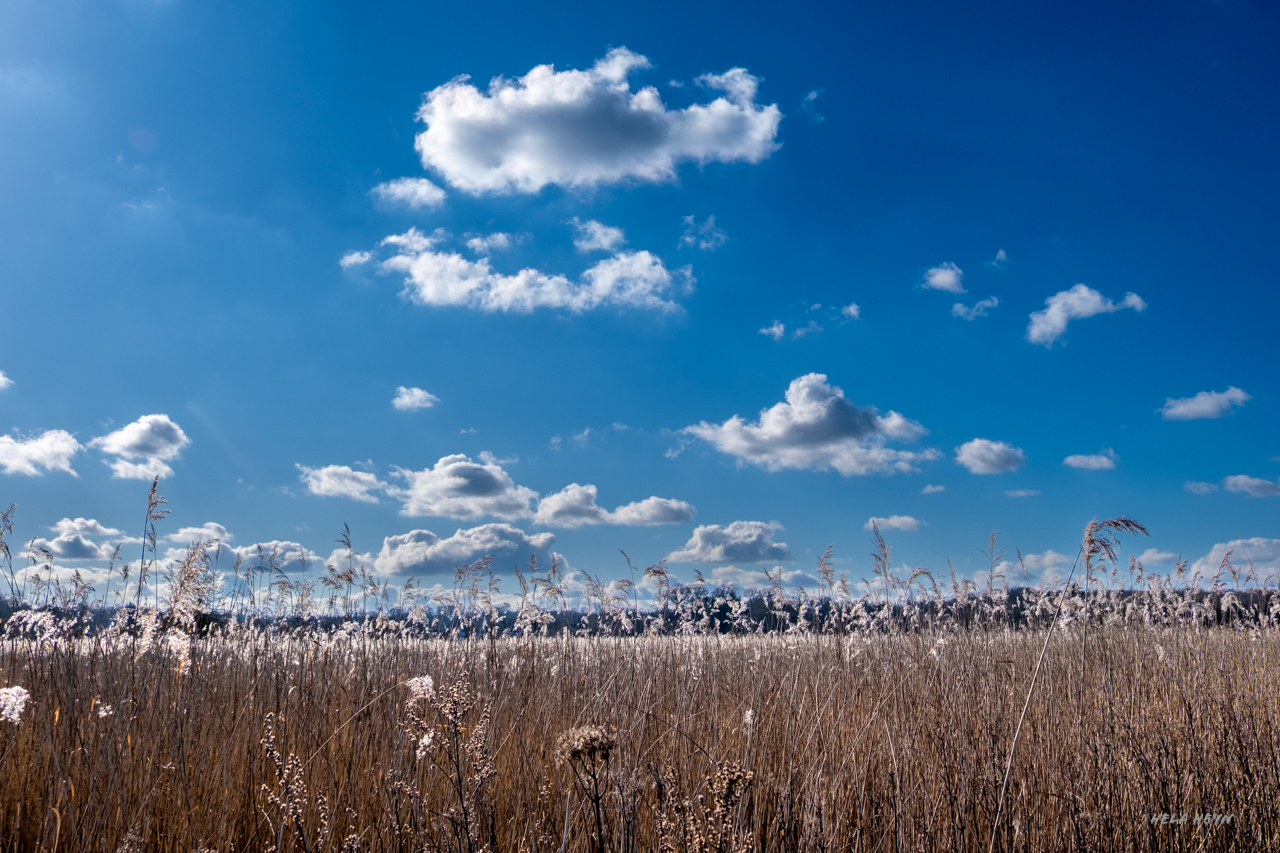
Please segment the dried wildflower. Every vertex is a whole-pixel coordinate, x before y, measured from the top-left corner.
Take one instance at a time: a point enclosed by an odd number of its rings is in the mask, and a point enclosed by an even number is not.
[[[752,729],[754,722],[754,713],[752,709],[748,709],[744,712],[743,721],[744,727],[749,730]]]
[[[434,729],[429,729],[423,735],[418,743],[416,754],[417,760],[422,760],[429,752],[434,741],[435,733]]]
[[[114,714],[113,706],[108,704],[109,705],[103,705],[99,707],[97,714],[99,718],[104,718]]]
[[[30,697],[27,690],[20,686],[8,687],[0,690],[0,718],[17,725]]]
[[[617,745],[616,735],[611,731],[599,726],[584,726],[567,731],[558,736],[556,750],[561,759],[571,759],[585,758],[593,761],[598,758],[605,760]]]
[[[405,683],[410,692],[410,697],[409,701],[413,702],[425,699],[429,701],[434,701],[436,697],[433,680],[428,674],[410,679]]]

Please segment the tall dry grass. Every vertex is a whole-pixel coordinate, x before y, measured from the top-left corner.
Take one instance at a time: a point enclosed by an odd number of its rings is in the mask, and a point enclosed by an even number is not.
[[[1035,631],[950,631],[896,635],[796,635],[442,640],[380,635],[375,623],[357,631],[282,634],[234,628],[214,636],[110,634],[82,639],[10,640],[3,643],[3,680],[31,691],[18,723],[0,722],[0,846],[7,850],[469,850],[588,851],[677,850],[1280,850],[1280,645],[1274,632],[1106,627],[1064,629],[1048,648],[1012,763],[1001,821],[995,820],[1012,739],[1044,635]],[[1196,826],[1195,816],[1232,815],[1230,823]],[[1190,816],[1185,824],[1151,824],[1160,813]]]

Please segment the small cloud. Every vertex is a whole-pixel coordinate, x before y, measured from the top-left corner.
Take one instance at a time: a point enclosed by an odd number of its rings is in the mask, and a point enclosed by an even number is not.
[[[589,441],[593,431],[590,427],[585,427],[581,432],[572,434],[570,437],[572,441],[580,446],[586,445]]]
[[[757,332],[771,338],[775,341],[779,341],[785,336],[785,325],[779,321],[775,321],[772,325],[759,329]]]
[[[668,554],[667,559],[672,562],[717,563],[748,563],[790,561],[792,557],[788,546],[784,543],[774,543],[773,536],[783,528],[775,522],[736,521],[726,526],[714,525],[701,525],[695,528],[690,539],[683,548]]]
[[[394,205],[402,205],[414,210],[436,208],[442,205],[446,197],[446,192],[425,178],[413,178],[403,177],[376,186],[371,192],[383,203]]]
[[[1142,313],[1147,307],[1147,303],[1135,293],[1126,293],[1121,303],[1115,303],[1083,284],[1077,284],[1069,290],[1060,292],[1044,300],[1047,308],[1031,314],[1025,339],[1034,344],[1039,344],[1049,348],[1065,332],[1070,320],[1089,318],[1099,314],[1111,313],[1130,308]]]
[[[991,266],[999,267],[1001,263],[1007,261],[1008,257],[1004,249],[999,249],[995,257],[992,261],[988,262]]]
[[[1002,441],[996,441],[980,438],[976,438],[956,448],[956,462],[965,467],[973,474],[991,475],[1017,470],[1025,461],[1025,454],[1023,450]]]
[[[816,110],[816,101],[824,91],[820,89],[808,91],[801,99],[801,109],[805,112],[816,122],[820,123],[824,121],[825,117]]]
[[[1153,548],[1149,548],[1135,558],[1145,565],[1172,565],[1177,559],[1177,555],[1171,552],[1166,552]]]
[[[0,371],[0,390],[6,389],[14,384],[13,380],[6,375],[4,371]]]
[[[580,252],[585,253],[595,251],[613,252],[617,248],[626,243],[625,233],[621,228],[605,225],[595,220],[581,221],[578,217],[574,217],[570,222],[578,234],[574,241],[575,248]]]
[[[368,263],[372,258],[372,254],[367,251],[351,251],[342,256],[339,263],[343,269],[347,269]]]
[[[939,485],[928,484],[921,490],[921,494],[933,494],[945,491],[945,486]]]
[[[894,515],[889,517],[871,517],[864,525],[864,530],[871,530],[875,528],[882,530],[888,530],[892,529],[904,531],[916,531],[923,522],[911,516]]]
[[[1212,483],[1200,481],[1187,481],[1184,485],[1184,489],[1188,492],[1199,495],[1206,495],[1218,491],[1218,486]]]
[[[163,413],[144,416],[120,429],[89,442],[89,446],[96,447],[119,458],[108,463],[115,478],[130,479],[152,479],[157,476],[170,476],[173,470],[165,463],[176,459],[191,442],[180,426]]]
[[[571,528],[594,525],[652,526],[684,523],[692,520],[696,513],[694,507],[687,502],[654,496],[619,507],[611,512],[597,505],[597,486],[573,483],[559,491],[540,500],[534,518],[535,524]]]
[[[196,541],[203,541],[216,540],[222,543],[229,543],[234,537],[223,525],[213,522],[207,522],[202,525],[194,527],[184,527],[166,537],[170,541],[177,543],[190,543]]]
[[[1223,487],[1226,491],[1245,494],[1255,498],[1280,496],[1280,483],[1244,475],[1235,475],[1224,478]]]
[[[840,315],[849,320],[859,320],[861,316],[861,310],[857,303],[850,303],[850,304],[840,309]]]
[[[508,251],[521,241],[519,237],[503,232],[496,232],[486,235],[473,235],[468,237],[466,244],[475,254],[488,255],[495,251]]]
[[[809,336],[819,334],[824,331],[824,327],[815,321],[811,321],[805,326],[794,330],[792,336],[793,340],[797,340]]]
[[[32,477],[57,470],[78,476],[71,466],[71,459],[84,448],[70,433],[60,429],[46,431],[37,436],[24,439],[6,435],[0,436],[0,467],[6,475],[19,474]]]
[[[1080,454],[1067,456],[1063,461],[1064,465],[1078,469],[1087,470],[1110,470],[1115,468],[1118,458],[1113,449],[1107,447],[1099,453],[1090,455]]]
[[[384,490],[386,485],[373,474],[354,470],[348,466],[331,465],[320,468],[310,468],[299,464],[295,465],[301,473],[299,478],[306,486],[310,494],[329,497],[344,497],[365,503],[378,503],[378,498],[370,492]]]
[[[945,262],[926,271],[922,286],[926,288],[961,294],[967,292],[962,285],[963,272],[955,263]]]
[[[703,223],[697,224],[694,215],[683,216],[684,231],[678,243],[678,247],[695,247],[704,251],[712,251],[723,245],[728,239],[726,232],[716,226],[714,215],[710,215]]]
[[[408,411],[429,408],[440,402],[440,398],[420,388],[414,387],[398,386],[392,402],[393,407],[401,411]]]
[[[64,518],[48,529],[57,533],[59,537],[78,535],[87,536],[101,536],[105,537],[121,535],[122,531],[104,526],[95,519],[87,519],[80,517],[74,519]]]
[[[1190,398],[1167,398],[1161,410],[1163,420],[1217,419],[1225,416],[1251,399],[1250,395],[1237,387],[1231,386],[1224,392],[1202,391]]]
[[[999,305],[999,300],[995,297],[991,297],[975,303],[972,307],[968,307],[961,303],[954,303],[952,309],[952,315],[967,321],[971,321],[980,316],[986,317],[988,309],[994,308]]]
[[[1012,490],[1007,490],[1003,493],[1010,497],[1019,498],[1037,496],[1042,494],[1041,490],[1025,489],[1014,489]]]
[[[476,428],[472,427],[473,428],[463,428],[459,430],[459,434],[475,434],[479,432]]]
[[[495,462],[476,462],[461,453],[440,458],[433,467],[415,471],[396,468],[394,474],[406,483],[404,488],[387,488],[387,493],[404,503],[400,514],[407,516],[435,516],[465,519],[477,518],[487,515],[507,520],[531,517],[530,502],[538,497],[537,491],[516,484],[508,473]]]
[[[1022,561],[1028,571],[1042,572],[1048,570],[1068,568],[1072,565],[1073,558],[1061,553],[1049,549],[1040,554],[1022,554]]]

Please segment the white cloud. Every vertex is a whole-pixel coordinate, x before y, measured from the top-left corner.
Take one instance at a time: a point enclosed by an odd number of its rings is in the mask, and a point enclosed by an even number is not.
[[[994,259],[990,263],[994,266],[998,266],[1002,262],[1007,261],[1008,255],[1004,249],[999,249]]]
[[[1023,563],[1030,572],[1042,572],[1046,570],[1063,569],[1069,568],[1073,562],[1073,558],[1050,549],[1040,554],[1022,554]]]
[[[401,411],[407,411],[428,408],[441,401],[438,397],[420,388],[412,387],[398,386],[392,402],[393,407]]]
[[[406,482],[406,488],[388,488],[388,493],[403,502],[402,516],[437,516],[466,519],[478,518],[487,515],[507,520],[531,517],[529,503],[539,495],[531,489],[516,485],[508,473],[497,462],[477,463],[461,453],[440,458],[433,467],[419,471],[396,469],[395,474]]]
[[[873,526],[881,530],[890,530],[913,531],[917,530],[922,522],[912,516],[895,515],[888,517],[870,517],[864,525],[864,530],[872,530]]]
[[[1004,492],[1007,496],[1017,498],[1037,496],[1043,493],[1039,490],[1029,489],[1014,489],[1012,490],[1007,490]]]
[[[0,466],[7,475],[20,474],[27,476],[37,476],[44,472],[58,470],[78,476],[71,466],[71,459],[83,448],[70,433],[60,429],[46,431],[37,436],[24,439],[16,439],[7,435],[0,436]]]
[[[377,185],[371,192],[381,201],[387,204],[402,205],[415,210],[426,208],[433,209],[442,205],[446,197],[446,192],[425,178],[416,178],[402,177]]]
[[[595,220],[582,221],[575,217],[570,221],[577,233],[574,242],[575,248],[580,252],[604,251],[612,252],[627,242],[623,229],[607,225]]]
[[[1226,491],[1246,494],[1254,498],[1280,496],[1280,483],[1244,475],[1235,475],[1224,478],[1223,487]]]
[[[343,255],[339,261],[339,265],[344,269],[362,265],[368,263],[372,258],[372,254],[367,251],[351,251]]]
[[[560,308],[579,313],[607,306],[674,311],[679,307],[667,298],[680,282],[688,293],[695,282],[688,267],[670,272],[659,258],[646,251],[625,251],[601,260],[585,271],[577,284],[560,274],[548,274],[528,267],[511,276],[493,270],[487,257],[472,261],[455,252],[436,252],[432,248],[436,241],[414,230],[387,238],[382,243],[399,247],[397,254],[382,262],[383,269],[405,274],[404,298],[421,305],[460,306],[493,312],[530,312],[539,307]]]
[[[726,232],[716,226],[714,215],[710,215],[703,223],[697,224],[694,215],[683,216],[684,231],[678,243],[679,247],[695,247],[704,251],[713,251],[723,245],[728,239]]]
[[[108,462],[115,478],[130,479],[152,479],[157,476],[169,476],[173,471],[165,462],[178,459],[180,452],[192,443],[179,425],[163,413],[144,416],[114,432],[91,440],[88,444],[118,458]]]
[[[497,232],[486,235],[478,235],[469,237],[465,243],[475,254],[486,255],[496,251],[505,251],[511,249],[520,239],[510,234],[502,232]]]
[[[938,266],[928,269],[924,276],[923,287],[943,291],[960,294],[967,292],[962,283],[963,272],[955,263],[945,262]]]
[[[224,525],[214,522],[208,522],[199,526],[191,526],[182,528],[166,537],[170,541],[183,544],[199,541],[217,540],[225,544],[230,542],[234,538]]]
[[[104,526],[95,519],[88,519],[80,517],[73,519],[65,517],[49,528],[60,536],[71,536],[75,535],[90,536],[120,536],[122,531]]]
[[[791,552],[785,543],[775,543],[772,536],[783,528],[775,522],[735,521],[727,526],[713,525],[701,525],[695,528],[690,539],[682,549],[670,553],[666,558],[672,562],[719,563],[751,563],[792,560]]]
[[[796,340],[812,335],[820,334],[825,328],[816,321],[812,320],[805,326],[794,330],[792,337]]]
[[[495,557],[495,561],[509,559],[518,564],[525,564],[531,554],[537,555],[539,563],[547,566],[556,555],[549,551],[556,538],[550,533],[528,534],[508,524],[486,524],[467,529],[460,528],[450,537],[442,539],[430,530],[414,530],[404,534],[387,537],[375,562],[376,571],[389,575],[429,575],[450,573],[456,565],[468,564],[487,556]]]
[[[980,316],[987,316],[988,309],[998,307],[1000,301],[995,297],[991,297],[975,303],[972,307],[968,307],[961,303],[954,303],[952,309],[952,313],[954,317],[962,318],[967,321],[971,321]]]
[[[266,566],[272,563],[283,572],[291,573],[318,569],[324,565],[324,561],[319,554],[296,542],[285,540],[273,540],[271,541],[224,549],[234,557],[239,556],[246,566]],[[182,551],[170,551],[171,556],[176,554],[180,559]]]
[[[1113,449],[1106,448],[1097,454],[1076,454],[1067,456],[1063,461],[1063,465],[1084,470],[1110,470],[1115,468],[1118,458]]]
[[[1077,284],[1069,290],[1060,292],[1045,300],[1046,308],[1031,314],[1026,337],[1029,342],[1050,347],[1066,330],[1068,324],[1071,320],[1088,318],[1102,313],[1111,313],[1130,308],[1140,312],[1146,309],[1147,303],[1135,293],[1126,293],[1121,303],[1115,303],[1083,284]]]
[[[711,570],[708,577],[711,583],[716,586],[725,586],[732,585],[745,589],[762,589],[771,586],[771,581],[764,571],[755,571],[732,566],[722,566]],[[786,570],[781,566],[774,566],[773,574],[781,574],[780,580],[784,587],[790,588],[807,583],[812,586],[818,584],[818,579],[810,573],[798,569]]]
[[[1171,552],[1161,551],[1155,548],[1148,548],[1135,558],[1144,565],[1171,565],[1175,563],[1177,555]]]
[[[0,390],[6,389],[14,384],[14,381],[9,377],[8,377],[4,371],[0,371]]]
[[[1211,576],[1221,563],[1222,557],[1230,550],[1230,560],[1236,567],[1245,567],[1250,560],[1263,578],[1280,574],[1280,539],[1254,537],[1215,544],[1206,556],[1195,561],[1190,568],[1194,572],[1198,572],[1203,577]]]
[[[850,303],[850,304],[840,309],[840,314],[844,317],[850,320],[858,320],[861,316],[861,308],[855,303]]]
[[[1167,398],[1161,410],[1162,417],[1166,420],[1215,419],[1230,413],[1234,407],[1239,407],[1252,398],[1248,393],[1231,385],[1225,392],[1203,391],[1189,398]]]
[[[976,438],[956,448],[956,462],[965,467],[972,473],[983,475],[997,474],[1015,470],[1025,462],[1025,454],[1023,450],[1002,441],[996,441],[980,438]]]
[[[78,560],[109,560],[116,547],[104,544],[100,545],[91,541],[84,535],[72,533],[61,535],[53,539],[37,538],[28,543],[28,547],[36,550],[45,549],[56,559],[73,561]]]
[[[297,468],[301,472],[299,478],[307,487],[309,493],[320,496],[346,497],[358,501],[370,503],[377,503],[379,499],[370,492],[384,490],[387,486],[372,473],[356,471],[346,465],[331,465],[318,468],[312,468],[297,464]]]
[[[627,78],[633,72],[651,66],[646,58],[619,46],[588,70],[557,71],[550,65],[541,65],[518,79],[494,78],[484,94],[463,75],[427,93],[417,116],[427,127],[414,141],[424,167],[438,171],[450,185],[470,193],[536,192],[548,184],[580,188],[627,181],[658,182],[674,180],[678,162],[760,162],[779,147],[775,140],[781,114],[776,105],[762,106],[755,103],[757,79],[739,67],[720,75],[704,75],[696,81],[703,87],[726,93],[710,102],[668,111],[655,88],[647,86],[633,92]]]
[[[774,321],[772,325],[764,327],[758,330],[758,333],[762,334],[776,341],[780,341],[785,334],[785,325],[779,321]]]
[[[1217,491],[1218,488],[1216,484],[1200,481],[1187,481],[1184,486],[1185,490],[1194,494],[1201,495],[1206,495]]]
[[[921,494],[932,494],[946,491],[945,486],[939,485],[928,484],[921,489]]]
[[[846,476],[913,471],[917,463],[937,458],[936,450],[913,452],[896,450],[884,446],[888,439],[915,440],[928,433],[923,426],[893,411],[881,417],[874,407],[860,408],[846,398],[841,388],[828,384],[826,375],[811,373],[791,381],[783,402],[761,411],[758,421],[751,423],[736,415],[719,425],[704,421],[681,431],[711,443],[722,452],[767,469],[834,469]]]
[[[573,527],[608,524],[631,526],[649,526],[684,523],[691,520],[697,511],[687,502],[654,496],[619,507],[610,512],[597,505],[597,487],[589,484],[584,486],[574,483],[540,501],[534,519],[535,524],[548,526]]]

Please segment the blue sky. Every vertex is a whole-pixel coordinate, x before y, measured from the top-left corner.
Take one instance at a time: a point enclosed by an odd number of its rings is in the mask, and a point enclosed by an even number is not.
[[[0,430],[0,501],[19,504],[17,538],[40,537],[66,567],[100,567],[104,546],[136,548],[149,478],[158,472],[174,513],[159,531],[175,548],[202,526],[240,548],[274,540],[323,562],[344,522],[381,575],[446,580],[451,565],[492,552],[500,569],[535,550],[593,574],[622,575],[622,556],[750,585],[776,564],[804,584],[828,543],[854,581],[870,575],[868,519],[879,518],[898,562],[977,573],[989,531],[1029,556],[1032,571],[1063,565],[1088,518],[1126,513],[1149,526],[1148,564],[1167,571],[1175,554],[1215,564],[1224,550],[1280,571],[1280,470],[1275,269],[1280,11],[1257,3],[1088,4],[1051,12],[1018,4],[862,4],[845,7],[529,4],[17,3],[0,8]]]

